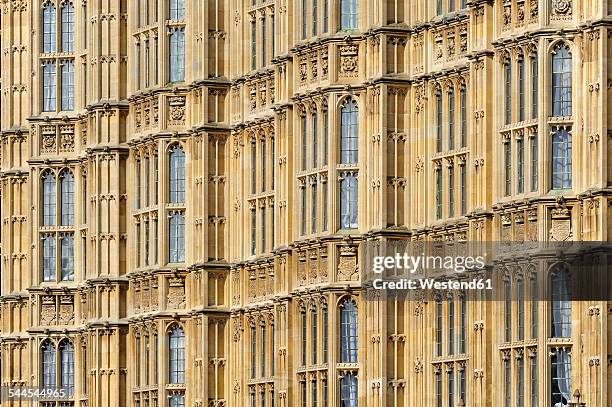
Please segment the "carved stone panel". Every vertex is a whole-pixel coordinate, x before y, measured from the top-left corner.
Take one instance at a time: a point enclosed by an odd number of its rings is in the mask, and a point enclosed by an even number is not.
[[[339,256],[337,273],[338,281],[358,281],[359,278],[358,271],[356,249],[355,247],[346,247],[339,247],[340,252]]]
[[[185,293],[184,280],[180,277],[174,277],[169,279],[168,295],[167,300],[167,307],[170,309],[181,309],[185,307]]]
[[[51,295],[46,295],[42,297],[41,305],[40,318],[40,325],[55,325],[56,323],[57,314],[56,307],[55,296]]]

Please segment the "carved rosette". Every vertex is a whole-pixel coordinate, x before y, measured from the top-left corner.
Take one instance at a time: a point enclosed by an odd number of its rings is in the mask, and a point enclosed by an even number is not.
[[[73,152],[75,147],[74,130],[74,125],[66,125],[60,127],[60,152]]]
[[[183,278],[179,277],[173,277],[168,280],[169,283],[167,301],[167,305],[169,309],[181,309],[185,307],[185,291],[184,282]]]
[[[172,126],[176,126],[185,125],[186,117],[185,100],[185,96],[174,96],[168,98],[168,125]]]
[[[357,77],[359,73],[358,67],[359,57],[359,46],[354,44],[348,45],[343,45],[339,47],[339,67],[340,65],[339,76],[342,77]]]
[[[56,126],[41,126],[41,149],[42,153],[52,153],[56,152],[56,144],[57,140],[56,131]]]
[[[60,304],[58,320],[60,325],[69,325],[74,323],[74,300],[72,295],[62,295],[60,298]]]
[[[55,296],[51,295],[46,295],[42,297],[40,315],[40,325],[55,325],[57,315],[56,311],[56,307]]]
[[[571,19],[573,14],[572,5],[572,0],[552,0],[551,20],[567,20]]]

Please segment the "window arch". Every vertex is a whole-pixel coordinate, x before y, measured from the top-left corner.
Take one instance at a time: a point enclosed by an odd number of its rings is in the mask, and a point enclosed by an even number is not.
[[[47,388],[56,388],[56,352],[55,348],[53,344],[50,340],[46,340],[43,344],[41,348],[42,374],[42,379],[41,383],[42,387]]]
[[[73,173],[69,170],[65,170],[60,174],[61,182],[61,222],[62,226],[70,226],[74,225],[74,177]]]
[[[184,151],[180,145],[176,144],[171,148],[169,156],[169,198],[171,203],[185,203],[185,155]]]
[[[185,383],[185,335],[183,330],[180,326],[176,325],[170,330],[169,337],[169,383],[174,384],[180,384]]]
[[[559,264],[554,266],[550,274],[551,292],[551,330],[551,336],[559,338],[562,337],[571,337],[572,325],[571,285],[571,274],[566,264]]]
[[[75,375],[74,374],[74,347],[71,341],[65,340],[59,345],[60,359],[60,368],[61,388],[66,390],[67,396],[72,396],[74,392]]]
[[[358,357],[358,312],[356,304],[354,300],[347,298],[340,305],[340,362],[345,363],[357,363]]]
[[[170,0],[169,3],[169,15],[171,20],[184,20],[185,18],[185,0]]]
[[[358,17],[359,13],[358,6],[359,8],[358,0],[341,0],[340,3],[341,25],[341,30],[350,30],[358,28]]]
[[[75,12],[73,4],[70,2],[66,2],[61,8],[61,19],[62,17],[61,26],[62,52],[74,52],[75,18]]]
[[[566,44],[562,43],[557,45],[553,50],[552,59],[552,116],[572,116],[572,57],[570,47]]]
[[[55,6],[51,2],[44,7],[43,12],[43,53],[49,53],[56,52],[57,48],[56,43],[56,10]]]
[[[357,102],[354,98],[347,98],[344,102],[341,108],[341,129],[340,152],[340,164],[358,164],[358,143],[359,139],[358,120],[359,112]]]
[[[51,170],[44,172],[42,179],[42,189],[43,211],[43,216],[42,220],[43,226],[55,226],[56,217],[56,209],[55,176]]]

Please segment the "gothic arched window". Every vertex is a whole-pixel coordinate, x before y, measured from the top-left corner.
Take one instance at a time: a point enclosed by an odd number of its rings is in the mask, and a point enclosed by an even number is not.
[[[340,0],[341,25],[341,29],[346,30],[357,29],[358,23],[358,17],[359,13],[358,6],[358,0]]]
[[[169,334],[169,383],[174,384],[181,384],[185,383],[185,335],[183,330],[180,326],[176,325],[171,330]]]
[[[56,388],[56,351],[51,341],[47,340],[43,345],[41,349],[42,373],[42,381],[41,386],[45,388]]]
[[[53,4],[49,3],[44,7],[43,12],[43,52],[48,53],[57,52],[56,39],[56,9]]]
[[[74,346],[70,341],[66,340],[61,343],[59,347],[60,355],[60,366],[61,388],[65,390],[68,396],[72,396],[74,393],[75,378],[74,369]]]
[[[70,226],[74,225],[74,210],[75,212],[74,203],[74,178],[73,174],[70,170],[66,170],[60,175],[61,181],[61,222],[62,226]]]
[[[556,47],[552,56],[552,116],[572,116],[572,56],[569,46],[562,44]]]
[[[357,363],[358,357],[358,311],[355,302],[351,299],[345,299],[340,306],[340,362],[345,363]]]
[[[71,2],[66,2],[61,8],[61,16],[62,20],[61,31],[62,48],[62,52],[74,52],[75,18],[75,12],[74,7]]]
[[[359,140],[358,119],[359,112],[356,99],[348,98],[341,107],[341,129],[340,152],[340,164],[358,164],[358,144]]]
[[[43,218],[43,226],[54,226],[56,222],[56,182],[54,174],[50,171],[47,171],[45,175],[43,175],[42,181]]]
[[[566,265],[558,264],[553,270],[550,275],[551,287],[551,297],[552,301],[551,306],[551,319],[552,329],[551,336],[555,338],[564,338],[571,337],[572,327],[571,283],[571,278],[569,270]]]
[[[182,148],[177,144],[172,149],[169,156],[169,199],[171,203],[185,203],[185,154]]]

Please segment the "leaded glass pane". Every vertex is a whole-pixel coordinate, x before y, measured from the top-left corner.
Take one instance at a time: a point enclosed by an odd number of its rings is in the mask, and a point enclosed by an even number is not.
[[[340,162],[343,164],[358,164],[358,143],[359,139],[358,118],[358,109],[356,99],[348,99],[342,107],[341,112],[341,131],[340,154]]]
[[[343,301],[340,311],[340,343],[341,363],[357,363],[358,357],[358,314],[356,304],[351,300],[348,299]]]
[[[75,378],[74,375],[74,347],[72,343],[68,341],[64,341],[60,346],[61,374],[61,388],[66,390],[67,395],[71,397],[74,393]]]
[[[56,184],[55,177],[52,172],[48,171],[43,178],[43,186],[42,190],[43,198],[43,226],[52,226],[56,224]]]
[[[185,203],[185,154],[183,150],[179,145],[175,145],[170,153],[169,160],[169,197],[171,203]]]
[[[356,229],[358,226],[358,185],[356,176],[347,173],[341,181],[340,202],[340,225],[341,229]]]
[[[358,21],[358,16],[359,12],[358,7],[358,0],[341,0],[340,11],[341,9],[341,29],[344,30],[353,29],[357,29]]]
[[[185,73],[185,32],[183,27],[179,29],[174,29],[170,35],[170,82],[179,82],[184,81]]]
[[[75,13],[73,5],[68,2],[63,5],[61,9],[62,23],[62,52],[74,52],[75,18]]]
[[[62,92],[61,97],[61,109],[65,111],[69,111],[74,110],[74,61],[65,61],[63,65],[62,64],[61,77]]]
[[[565,407],[569,406],[572,391],[571,386],[571,362],[570,355],[566,349],[559,349],[554,352],[551,361],[551,404],[555,407]]]
[[[61,180],[61,205],[62,211],[61,215],[62,225],[65,226],[69,226],[74,225],[74,210],[75,212],[74,203],[74,177],[71,171],[66,171],[62,173]]]
[[[42,346],[42,374],[43,372],[42,381],[42,387],[47,388],[55,388],[56,384],[56,353],[55,349],[53,345],[49,340]]]
[[[552,157],[551,161],[552,169],[551,173],[552,177],[552,189],[568,189],[572,187],[572,140],[570,132],[572,130],[567,127],[553,127],[552,146]]]
[[[169,249],[169,262],[174,263],[185,262],[185,223],[184,214],[180,212],[176,212],[171,215],[169,229],[170,227],[169,236],[170,240]]]
[[[45,61],[43,71],[43,111],[51,112],[56,110],[56,66],[55,61]]]
[[[171,20],[184,20],[185,18],[185,1],[183,0],[170,0],[169,9],[169,15]]]
[[[553,116],[572,116],[572,57],[568,46],[560,46],[556,48],[552,58],[552,98]]]
[[[183,329],[176,325],[170,332],[169,337],[169,382],[173,384],[180,384],[185,383],[185,335]]]
[[[358,407],[358,387],[357,376],[355,372],[349,372],[344,374],[340,381],[340,388],[341,394],[340,403],[340,407]]]
[[[566,338],[571,337],[572,329],[571,281],[570,272],[565,265],[558,265],[555,270],[551,272],[551,291],[552,295],[551,314],[552,331],[551,336],[557,338]]]
[[[54,234],[48,234],[43,237],[43,281],[56,281],[56,239]]]
[[[43,11],[43,52],[48,53],[57,52],[56,43],[56,8],[52,4],[48,4]]]
[[[74,238],[72,234],[64,234],[61,239],[61,277],[62,281],[74,281]]]

